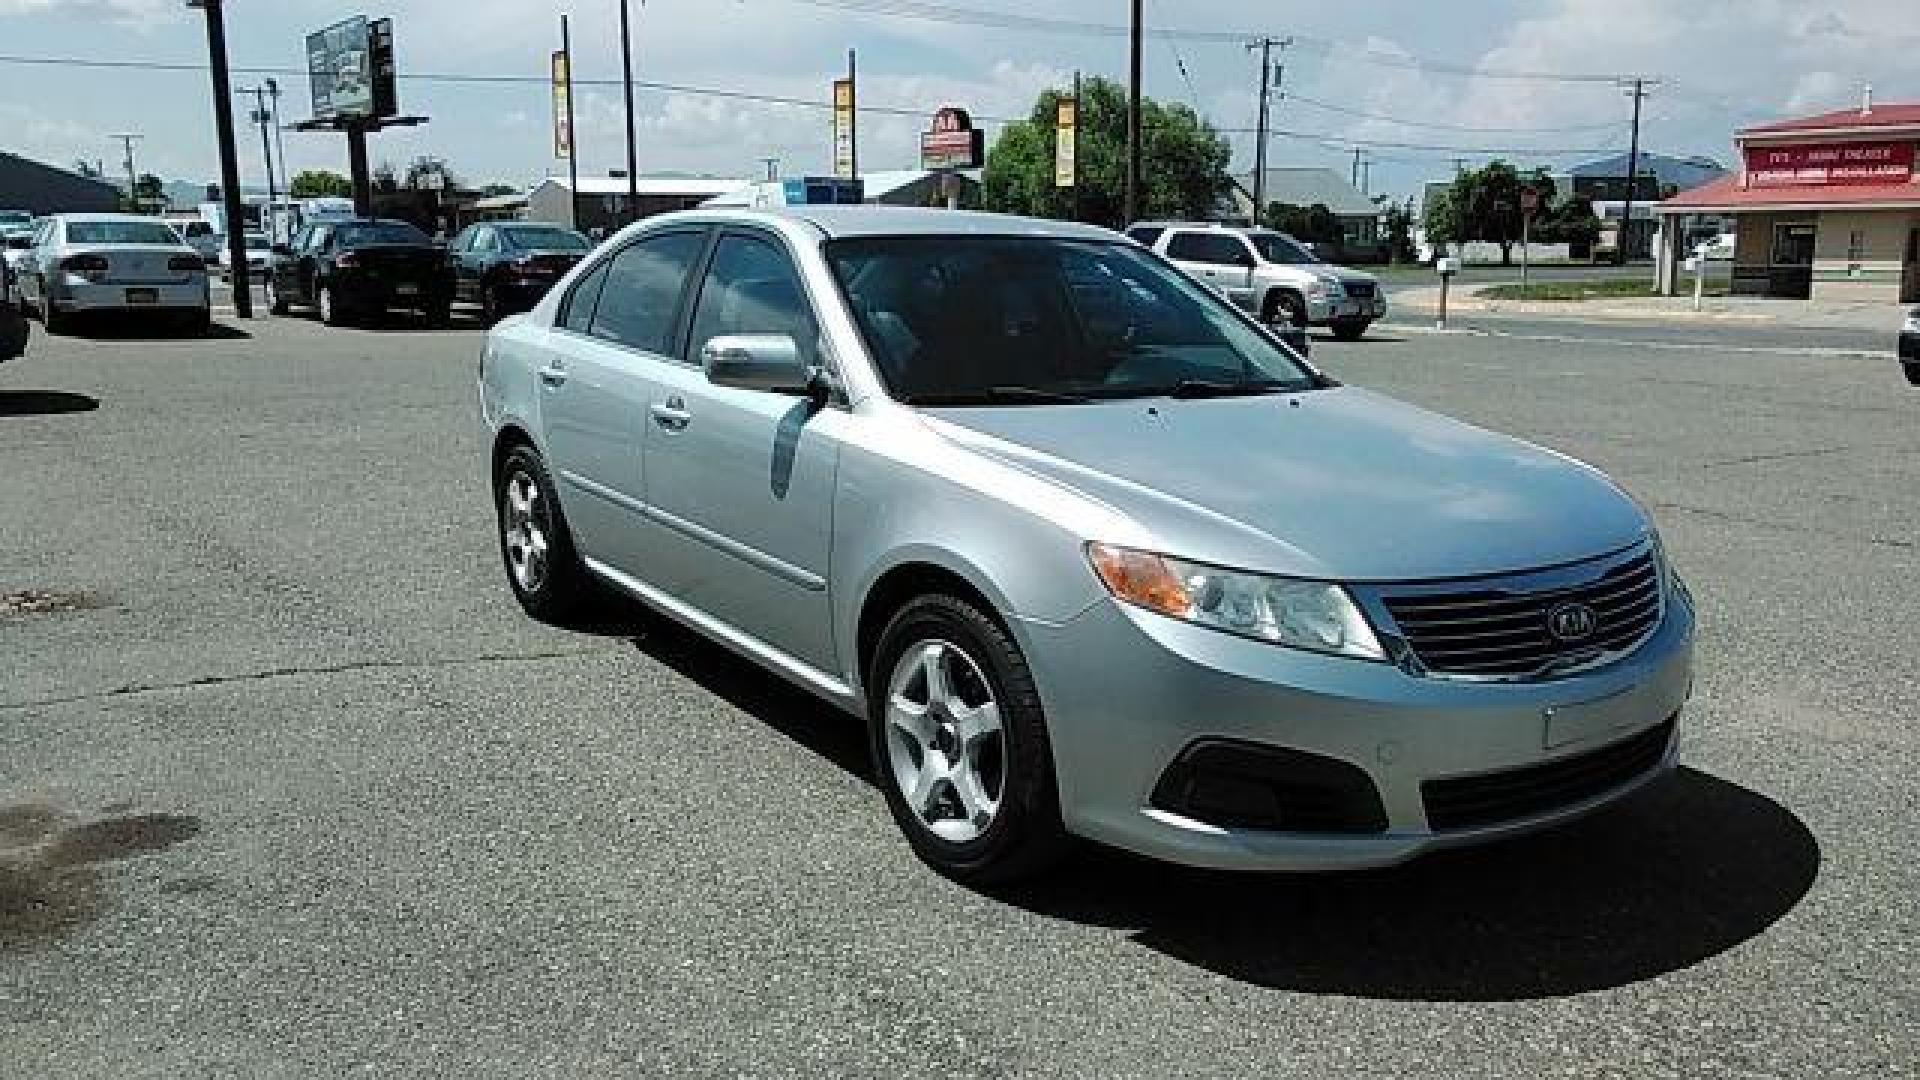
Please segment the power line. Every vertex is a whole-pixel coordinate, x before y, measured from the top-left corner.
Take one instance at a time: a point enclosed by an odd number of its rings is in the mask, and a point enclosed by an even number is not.
[[[1389,123],[1404,127],[1486,134],[1555,134],[1609,130],[1617,129],[1619,125],[1617,121],[1579,125],[1561,125],[1550,127],[1518,127],[1467,125],[1433,121],[1415,120],[1356,109],[1298,94],[1283,94],[1286,100],[1334,114]]]
[[[1284,138],[1329,143],[1343,148],[1362,147],[1484,156],[1558,157],[1617,152],[1617,147],[1556,149],[1470,146],[1380,139],[1350,138],[1334,132],[1312,132],[1275,128],[1269,134]],[[204,63],[139,60],[111,60],[0,54],[0,64],[73,68],[77,69],[203,73],[209,69]],[[833,108],[831,100],[808,98],[635,79],[635,87],[660,92],[826,111]],[[436,73],[402,73],[397,77],[404,82],[451,85],[549,86],[550,75],[495,75]],[[857,111],[865,114],[923,118],[928,110],[924,107],[860,104]],[[284,66],[237,66],[230,69],[237,74],[305,78],[305,69]],[[1027,118],[974,113],[977,122],[998,124],[1025,123]],[[575,86],[622,87],[622,79],[574,79]],[[1212,127],[1217,134],[1256,135],[1257,127]]]
[[[846,12],[993,29],[1119,39],[1129,37],[1130,27],[1118,24],[1024,15],[917,0],[786,0],[791,3]],[[1483,68],[1382,51],[1373,46],[1296,34],[1300,41],[1346,58],[1379,65],[1471,78],[1604,85],[1615,82],[1617,75],[1579,74]],[[1152,36],[1208,44],[1237,44],[1266,35],[1250,30],[1216,31],[1161,27],[1147,30]]]

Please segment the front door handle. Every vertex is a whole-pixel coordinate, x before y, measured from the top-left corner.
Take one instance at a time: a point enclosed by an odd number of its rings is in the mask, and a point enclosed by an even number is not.
[[[548,387],[559,387],[566,382],[568,376],[565,369],[549,366],[539,369],[539,379]]]
[[[673,432],[684,430],[689,424],[693,415],[686,409],[684,399],[677,394],[668,398],[665,402],[652,404],[651,411],[654,420],[662,429]]]

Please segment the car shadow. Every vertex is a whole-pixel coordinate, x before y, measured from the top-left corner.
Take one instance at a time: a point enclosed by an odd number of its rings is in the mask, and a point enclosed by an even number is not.
[[[430,334],[485,330],[488,326],[477,313],[469,314],[455,310],[444,325],[432,325],[422,316],[415,313],[390,312],[383,315],[364,318],[354,323],[353,328],[380,334]]]
[[[102,315],[92,315],[72,321],[67,336],[88,341],[144,342],[207,340],[250,340],[253,335],[235,326],[216,321],[203,332],[173,328],[165,321],[149,317]]]
[[[0,391],[0,416],[27,416],[68,414],[95,411],[101,406],[99,400],[90,396],[56,391]]]
[[[1390,869],[1318,875],[1278,875],[1205,871],[1156,863],[1092,844],[1047,878],[989,892],[1000,902],[1052,919],[1125,931],[1141,946],[1238,982],[1294,992],[1419,1001],[1508,1001],[1560,997],[1636,983],[1690,967],[1756,937],[1793,909],[1817,880],[1822,857],[1817,839],[1793,813],[1766,796],[1695,769],[1683,768],[1608,810],[1558,829],[1497,844],[1436,854]],[[660,615],[623,603],[603,622],[578,630],[628,638],[637,649],[733,705],[798,746],[877,788],[863,724]]]
[[[1406,338],[1387,334],[1371,332],[1351,341],[1343,341],[1330,332],[1311,334],[1311,339],[1316,345],[1321,343],[1346,344],[1403,344]]]

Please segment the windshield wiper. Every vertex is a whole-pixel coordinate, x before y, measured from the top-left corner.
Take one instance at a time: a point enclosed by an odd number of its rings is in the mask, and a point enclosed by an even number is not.
[[[1180,400],[1267,395],[1291,392],[1299,388],[1292,384],[1275,380],[1263,380],[1232,382],[1196,379],[1185,379],[1153,396],[1165,396]]]
[[[909,399],[909,404],[928,407],[962,407],[976,405],[1007,404],[1086,404],[1092,400],[1084,396],[1023,386],[1006,385],[987,387],[960,393],[918,395]]]

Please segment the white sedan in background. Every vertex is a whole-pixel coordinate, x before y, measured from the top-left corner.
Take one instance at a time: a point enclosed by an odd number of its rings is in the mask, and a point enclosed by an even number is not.
[[[252,279],[263,281],[267,278],[275,261],[270,238],[264,233],[251,231],[244,234],[244,241],[249,274]],[[222,280],[231,281],[234,275],[231,263],[231,252],[223,245],[216,256]]]
[[[211,305],[207,265],[164,221],[139,215],[57,215],[41,221],[34,236],[34,244],[18,283],[23,305],[39,314],[48,333],[63,333],[74,316],[111,312],[165,315],[188,332],[203,333],[210,324]]]

